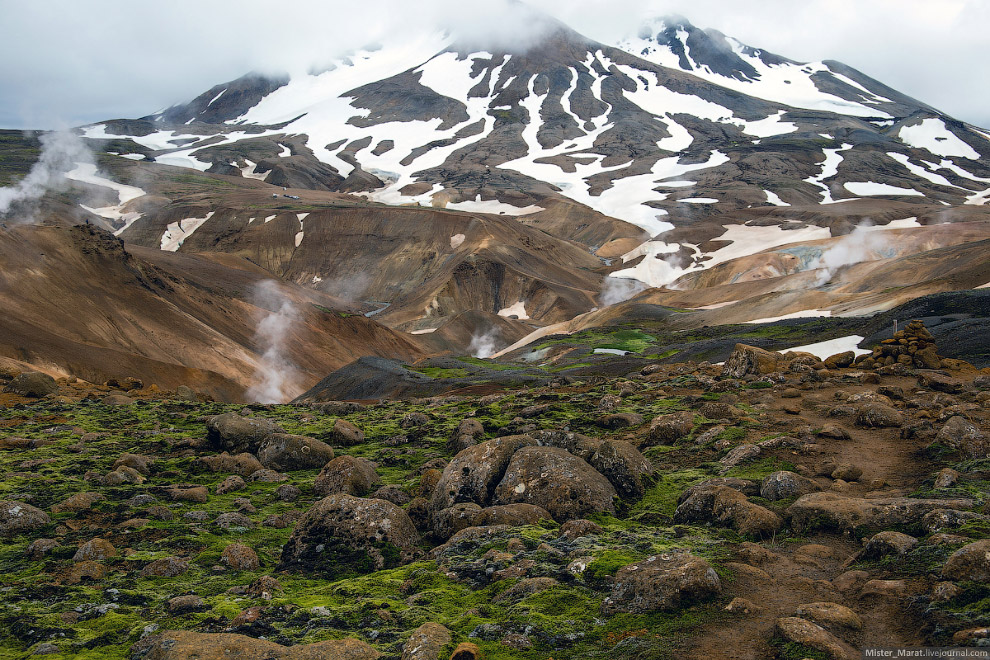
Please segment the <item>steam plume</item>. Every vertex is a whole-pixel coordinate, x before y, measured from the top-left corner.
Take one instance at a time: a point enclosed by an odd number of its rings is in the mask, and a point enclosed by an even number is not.
[[[820,269],[817,275],[815,287],[828,283],[839,269],[847,266],[878,258],[889,245],[887,240],[882,236],[882,232],[870,231],[873,225],[869,220],[865,220],[849,234],[843,237],[834,245],[823,252],[819,258],[809,264],[809,269]]]
[[[599,303],[601,307],[605,307],[613,305],[631,298],[647,288],[646,284],[638,280],[610,277],[606,277],[603,282],[602,290],[599,296]]]
[[[280,403],[288,400],[298,393],[298,372],[286,354],[287,335],[291,327],[299,321],[299,311],[283,294],[274,280],[266,280],[257,285],[253,294],[255,304],[269,311],[259,323],[254,336],[255,343],[262,352],[254,377],[254,383],[246,393],[247,398],[261,403]]]
[[[501,339],[497,328],[492,328],[481,333],[477,333],[473,334],[469,345],[468,350],[473,357],[480,358],[487,358],[498,351],[498,343]]]
[[[93,163],[92,155],[80,137],[69,131],[44,133],[40,138],[42,148],[39,159],[24,178],[12,186],[0,188],[0,215],[5,215],[16,205],[24,216],[24,221],[33,221],[33,205],[49,190],[58,189],[66,185],[65,173],[75,168],[77,163]]]

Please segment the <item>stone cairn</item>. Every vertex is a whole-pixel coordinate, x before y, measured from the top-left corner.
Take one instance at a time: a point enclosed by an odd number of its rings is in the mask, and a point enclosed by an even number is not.
[[[896,332],[892,339],[886,339],[874,348],[871,355],[862,356],[855,362],[859,368],[870,369],[897,364],[926,369],[937,369],[941,367],[942,359],[937,353],[935,339],[920,320],[913,320],[902,330]]]

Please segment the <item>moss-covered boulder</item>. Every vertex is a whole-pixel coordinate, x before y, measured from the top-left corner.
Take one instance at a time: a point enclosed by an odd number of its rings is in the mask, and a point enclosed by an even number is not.
[[[50,394],[54,394],[58,392],[58,386],[55,380],[49,375],[39,372],[24,372],[13,378],[3,391],[21,396],[35,398],[41,398]]]
[[[0,536],[10,536],[31,531],[46,526],[50,521],[49,516],[42,510],[22,502],[9,500],[0,501]]]
[[[374,463],[364,458],[344,455],[335,458],[324,465],[314,482],[314,492],[319,496],[326,496],[338,493],[343,493],[360,496],[366,494],[379,480]]]
[[[688,552],[676,552],[668,554],[651,556],[644,560],[621,568],[615,576],[612,591],[602,604],[602,613],[609,615],[619,613],[642,613],[654,611],[672,611],[686,603],[712,599],[721,593],[721,583],[714,569],[707,561]]]
[[[496,489],[493,502],[497,504],[529,503],[546,509],[558,522],[602,512],[614,513],[616,492],[609,480],[585,461],[563,449],[552,447],[524,447],[514,454],[503,478]]]
[[[317,439],[305,436],[281,433],[275,433],[262,442],[258,455],[259,462],[266,468],[281,471],[288,471],[314,469],[320,469],[334,458],[334,450],[327,444]]]
[[[264,418],[247,418],[235,413],[226,413],[212,417],[207,421],[208,441],[217,448],[235,454],[244,452],[256,454],[265,440],[276,433],[284,433],[284,429],[272,421]]]
[[[301,519],[282,551],[280,569],[297,570],[330,577],[363,573],[395,567],[411,560],[419,554],[419,534],[406,512],[391,502],[377,499],[363,499],[339,493],[320,500]]]

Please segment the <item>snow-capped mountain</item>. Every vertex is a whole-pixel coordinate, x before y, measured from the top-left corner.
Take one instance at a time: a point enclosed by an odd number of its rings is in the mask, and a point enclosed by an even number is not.
[[[712,249],[698,246],[717,237],[736,212],[757,207],[819,207],[858,199],[890,201],[925,207],[983,205],[990,199],[990,133],[965,124],[835,61],[800,63],[743,44],[716,31],[698,29],[682,18],[664,18],[644,26],[637,36],[612,45],[596,43],[557,23],[540,43],[522,52],[491,52],[465,48],[447,34],[408,35],[405,41],[353,54],[322,71],[281,79],[252,75],[212,88],[192,101],[138,120],[105,122],[85,128],[86,138],[130,140],[134,147],[127,157],[261,180],[271,184],[360,194],[376,203],[420,205],[521,217],[521,221],[598,250],[616,233],[592,232],[596,239],[578,237],[583,228],[606,217],[633,225],[657,240],[625,255],[627,262],[645,256],[644,263],[621,274],[665,286],[685,272],[711,265]],[[572,229],[544,212],[556,202],[578,203],[590,215]],[[680,253],[677,262],[659,256]]]

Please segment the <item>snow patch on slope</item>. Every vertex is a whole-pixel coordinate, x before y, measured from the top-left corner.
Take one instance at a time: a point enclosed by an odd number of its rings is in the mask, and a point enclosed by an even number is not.
[[[211,211],[203,218],[187,218],[177,222],[169,223],[166,230],[161,237],[160,250],[167,251],[176,252],[186,239],[190,236],[200,227],[213,216],[215,212]]]

